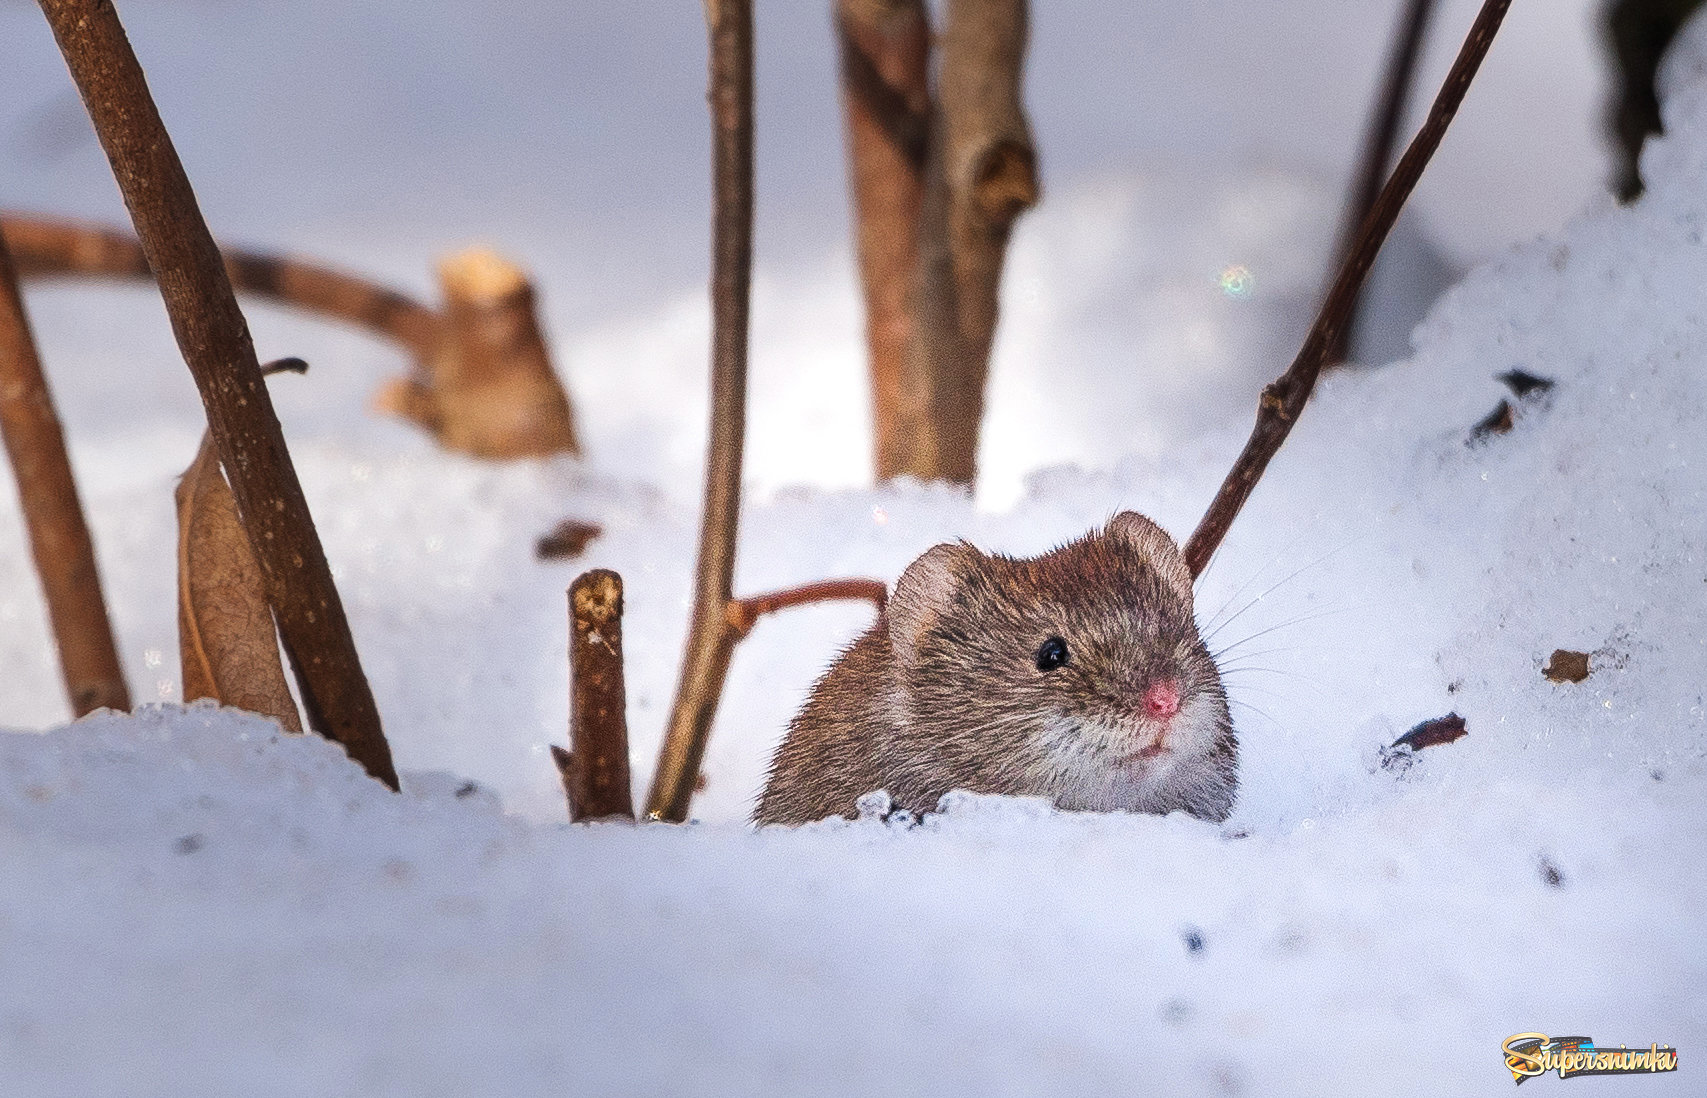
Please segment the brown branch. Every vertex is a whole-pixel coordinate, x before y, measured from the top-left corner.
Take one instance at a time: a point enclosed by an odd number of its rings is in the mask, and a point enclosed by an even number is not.
[[[213,438],[266,586],[284,645],[296,668],[311,728],[340,743],[372,775],[394,789],[399,785],[388,746],[329,568],[293,466],[244,320],[219,254],[114,8],[108,0],[39,0],[108,157],[161,292],[179,345],[200,391]]]
[[[1402,16],[1377,100],[1378,106],[1365,141],[1361,163],[1348,200],[1335,257],[1341,259],[1349,255],[1387,177],[1400,126],[1407,107],[1415,68],[1435,5],[1435,0],[1410,0]],[[1338,331],[1325,356],[1328,366],[1343,363],[1354,343],[1361,313],[1361,286],[1345,325]]]
[[[886,605],[887,587],[883,582],[875,579],[849,578],[814,582],[797,587],[729,601],[725,613],[726,620],[738,639],[744,639],[752,630],[760,617],[788,608],[820,602],[842,600],[869,600],[881,614]]]
[[[928,415],[928,409],[903,409],[902,373],[913,323],[913,286],[918,273],[919,233],[930,108],[929,75],[930,28],[923,0],[837,0],[836,17],[841,66],[841,94],[845,117],[858,256],[865,306],[872,400],[875,473],[882,480],[905,473],[906,425]]]
[[[415,362],[413,375],[388,382],[375,399],[377,410],[411,420],[434,435],[447,448],[484,457],[506,458],[580,452],[569,398],[553,368],[538,320],[535,289],[518,268],[489,252],[478,250],[453,255],[441,264],[440,277],[446,301],[444,313],[362,277],[304,261],[237,249],[222,251],[227,274],[235,291],[366,329],[401,346]],[[74,222],[9,214],[0,219],[0,231],[15,250],[21,274],[39,279],[69,275],[150,278],[146,256],[135,237],[122,231]]]
[[[948,0],[942,37],[939,106],[931,128],[920,234],[920,268],[915,287],[914,338],[909,346],[903,383],[903,408],[928,410],[923,422],[902,424],[903,436],[910,445],[903,471],[923,479],[945,479],[969,485],[974,480],[988,366],[998,315],[997,292],[1012,224],[1038,197],[1036,157],[1021,98],[1024,57],[1028,32],[1026,0]]]
[[[674,780],[686,784],[679,815],[670,815],[649,805],[648,818],[679,822],[686,817],[687,803],[701,778],[700,771],[704,743],[726,673],[738,644],[748,636],[760,617],[782,610],[810,604],[843,600],[869,601],[881,614],[887,603],[887,587],[876,579],[848,578],[816,582],[746,598],[729,598],[722,605],[722,611],[706,642],[705,665],[716,669],[716,681],[707,686],[708,708],[697,757]],[[671,755],[671,742],[667,739],[660,758],[660,774]],[[567,753],[559,753],[558,758],[560,769],[573,764],[567,761]],[[651,796],[656,797],[659,791],[656,778]]]
[[[289,258],[230,248],[222,250],[227,274],[235,291],[364,328],[404,346],[418,362],[427,362],[439,344],[443,322],[438,312],[400,293],[353,274]],[[0,231],[16,256],[19,272],[26,278],[51,278],[71,275],[122,278],[152,278],[145,254],[134,236],[123,231],[85,223],[8,213],[0,217]]]
[[[1304,408],[1334,338],[1346,322],[1357,295],[1382,244],[1454,116],[1503,19],[1511,0],[1486,0],[1423,125],[1404,154],[1361,229],[1356,247],[1346,256],[1334,284],[1290,369],[1263,391],[1253,433],[1186,546],[1184,555],[1194,577],[1200,574]]]
[[[40,578],[72,712],[79,717],[102,706],[127,711],[131,705],[104,599],[91,541],[62,432],[32,334],[9,251],[0,238],[0,429],[11,464],[34,561]]]
[[[572,821],[611,818],[634,819],[629,766],[622,639],[622,580],[614,571],[599,569],[580,574],[570,587],[571,753],[552,746],[568,800]]]
[[[710,45],[709,98],[713,123],[712,389],[705,493],[696,569],[695,601],[681,675],[647,804],[648,817],[679,822],[685,819],[731,654],[724,614],[731,596],[738,521],[743,448],[752,246],[753,182],[753,45],[752,0],[705,0]]]

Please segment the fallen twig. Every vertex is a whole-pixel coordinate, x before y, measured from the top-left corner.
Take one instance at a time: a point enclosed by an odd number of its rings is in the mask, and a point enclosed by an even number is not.
[[[1357,245],[1343,260],[1339,274],[1298,354],[1287,372],[1263,390],[1253,433],[1186,546],[1184,556],[1194,577],[1200,574],[1303,409],[1335,337],[1346,322],[1359,291],[1382,244],[1454,116],[1503,19],[1511,0],[1486,0],[1425,121],[1389,179],[1359,233]]]
[[[274,412],[249,333],[218,252],[113,6],[105,0],[39,0],[112,166],[151,270],[155,273],[177,340],[202,396],[210,431],[266,585],[283,644],[295,667],[311,728],[341,744],[371,775],[395,789],[399,784],[374,701],[348,628],[343,608]]]
[[[94,552],[64,440],[18,286],[14,265],[4,240],[0,238],[0,431],[10,460],[37,573],[40,578],[71,709],[78,718],[100,707],[128,710],[131,705],[103,595]]]
[[[570,733],[572,752],[552,748],[563,780],[572,821],[609,818],[634,818],[629,766],[622,640],[622,578],[612,570],[596,569],[578,576],[569,590],[571,685]]]

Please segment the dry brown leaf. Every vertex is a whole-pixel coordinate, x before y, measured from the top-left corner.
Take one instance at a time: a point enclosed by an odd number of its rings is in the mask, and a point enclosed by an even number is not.
[[[1544,677],[1555,683],[1580,683],[1588,677],[1591,669],[1589,653],[1558,649],[1553,652],[1543,670]]]
[[[209,439],[205,434],[198,453],[175,491],[178,520],[178,609],[184,701],[205,698],[274,718],[289,732],[302,732],[302,724],[283,671],[272,612],[265,596],[262,577],[238,515],[233,495]]]
[[[604,533],[600,524],[567,517],[549,532],[536,540],[536,556],[542,560],[566,560],[575,558],[582,554],[590,543]]]

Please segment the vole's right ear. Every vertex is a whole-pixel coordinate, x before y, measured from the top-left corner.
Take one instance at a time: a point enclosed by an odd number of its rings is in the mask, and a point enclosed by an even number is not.
[[[967,556],[977,550],[962,542],[937,545],[915,560],[899,578],[886,608],[891,645],[899,663],[906,665],[913,661],[918,641],[933,622],[951,608]]]

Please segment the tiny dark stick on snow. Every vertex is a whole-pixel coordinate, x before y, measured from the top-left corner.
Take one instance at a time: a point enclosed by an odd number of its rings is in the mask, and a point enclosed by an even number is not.
[[[342,745],[371,775],[395,790],[399,783],[374,700],[360,663],[336,587],[292,463],[249,334],[222,261],[115,10],[109,0],[39,0],[103,146],[160,290],[178,343],[202,397],[210,431],[263,577],[282,643],[296,670],[311,728]]]
[[[1376,255],[1455,114],[1504,17],[1511,0],[1486,0],[1425,121],[1391,176],[1364,223],[1355,248],[1345,257],[1335,282],[1290,369],[1262,392],[1256,423],[1251,436],[1185,548],[1185,558],[1193,577],[1201,573],[1305,406],[1335,337],[1345,324]]]

